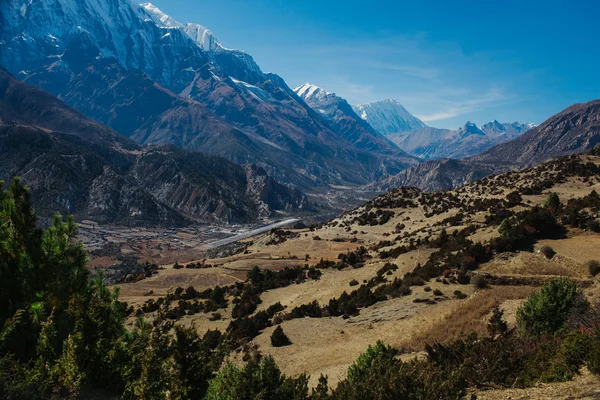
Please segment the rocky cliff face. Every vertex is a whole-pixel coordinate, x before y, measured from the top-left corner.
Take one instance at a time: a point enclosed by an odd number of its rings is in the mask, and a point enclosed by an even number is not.
[[[195,221],[224,222],[253,222],[269,216],[277,210],[309,209],[310,205],[303,194],[278,183],[261,170],[262,179],[258,180],[244,168],[220,157],[182,150],[174,146],[143,147],[84,116],[42,90],[18,81],[0,68],[0,179],[9,180],[14,176],[19,176],[31,186],[33,200],[41,215],[48,216],[55,212],[75,215],[79,218],[90,218],[99,222],[179,225]]]

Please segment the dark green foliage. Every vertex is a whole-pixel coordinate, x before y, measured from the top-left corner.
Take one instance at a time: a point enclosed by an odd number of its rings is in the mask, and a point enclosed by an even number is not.
[[[596,375],[600,375],[600,327],[596,326],[594,331],[590,338],[589,346],[589,350],[587,358],[587,366],[590,371],[591,372]]]
[[[561,211],[562,221],[566,224],[584,229],[588,229],[595,232],[600,232],[600,223],[596,218],[600,209],[600,196],[596,191],[592,191],[590,194],[582,198],[570,199],[566,206]]]
[[[74,243],[75,225],[70,217],[65,223],[60,217],[55,217],[51,226],[45,230],[36,227],[36,217],[30,205],[28,190],[15,180],[9,192],[0,192],[0,302],[0,397],[9,399],[76,398],[84,387],[99,387],[127,398],[158,398],[170,391],[172,398],[199,398],[203,396],[212,372],[222,362],[193,330],[173,326],[160,311],[151,327],[140,319],[134,331],[128,334],[123,327],[126,305],[117,300],[118,287],[111,291],[104,285],[102,273],[92,280],[88,279],[85,253],[81,246]],[[211,346],[216,349],[220,340],[212,335]],[[177,294],[181,296],[186,292],[182,290]]]
[[[303,282],[306,278],[306,272],[303,268],[298,266],[293,268],[287,267],[279,271],[275,271],[266,269],[262,270],[259,267],[255,266],[252,270],[247,273],[247,280],[259,293],[264,291],[287,286],[296,282]]]
[[[506,200],[508,201],[509,205],[509,207],[514,207],[520,204],[523,200],[521,194],[517,191],[513,191],[506,196]]]
[[[285,334],[281,326],[277,326],[276,328],[271,335],[270,339],[271,341],[272,346],[277,347],[287,346],[292,344],[292,343],[289,338]]]
[[[590,274],[590,275],[594,277],[600,273],[600,261],[594,260],[588,262],[588,270]]]
[[[310,279],[317,280],[319,280],[322,275],[322,272],[316,268],[314,267],[310,267],[308,270],[307,275]]]
[[[492,337],[500,334],[504,334],[507,332],[508,328],[506,321],[503,318],[503,311],[496,305],[492,310],[492,315],[489,320],[487,325],[488,331]]]
[[[366,248],[361,246],[357,250],[350,252],[338,254],[338,258],[342,264],[346,264],[352,266],[362,265],[364,262],[368,252]]]
[[[311,303],[302,305],[294,308],[291,313],[291,318],[302,318],[306,317],[319,318],[322,316],[322,312],[321,308],[316,300]]]
[[[589,308],[589,304],[582,291],[574,282],[566,278],[560,278],[552,281],[546,284],[541,291],[534,294],[517,310],[517,318],[519,329],[524,333],[534,336],[538,336],[542,334],[555,334],[566,328],[570,324],[577,324],[581,323],[583,317]]]
[[[347,379],[341,382],[331,395],[332,399],[356,400],[363,399],[385,400],[400,399],[460,399],[464,397],[466,387],[463,380],[457,379],[459,375],[451,371],[442,374],[428,361],[413,361],[405,363],[397,359],[398,351],[378,341],[377,344],[368,348],[349,369]]]
[[[531,250],[533,245],[537,239],[554,238],[561,238],[564,234],[564,228],[558,224],[554,214],[549,209],[538,207],[533,208],[519,213],[510,219],[505,219],[499,227],[500,238],[496,238],[491,242],[491,246],[498,252],[514,251],[519,250]]]
[[[471,279],[471,284],[477,289],[484,289],[487,287],[487,283],[484,277],[480,275],[474,275]]]
[[[555,252],[550,246],[544,246],[540,249],[540,253],[546,257],[548,259],[552,259],[556,253]]]
[[[390,250],[383,250],[379,252],[379,256],[383,259],[388,258],[396,258],[403,254],[404,254],[417,249],[415,245],[411,243],[409,246],[402,245],[394,248]]]
[[[561,208],[562,204],[558,195],[556,192],[552,192],[544,202],[544,206],[554,214],[556,214],[559,210]]]
[[[256,310],[258,305],[262,303],[262,301],[260,298],[258,290],[253,286],[248,285],[244,290],[239,300],[235,305],[232,311],[232,318],[239,318],[248,316],[252,314]]]
[[[284,399],[291,400],[308,400],[308,378],[302,375],[295,379],[284,376],[271,357],[266,357],[260,360],[252,360],[243,367],[239,368],[230,363],[224,366],[218,374],[210,383],[205,400],[248,400],[253,399],[276,400]]]

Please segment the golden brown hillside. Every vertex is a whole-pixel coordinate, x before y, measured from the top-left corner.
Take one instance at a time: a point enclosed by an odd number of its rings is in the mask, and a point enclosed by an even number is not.
[[[287,375],[309,374],[313,386],[321,375],[327,375],[332,386],[345,377],[348,368],[367,347],[380,340],[401,350],[401,359],[421,358],[426,343],[447,343],[468,332],[488,335],[487,324],[493,308],[498,305],[510,327],[515,327],[517,309],[529,295],[554,278],[567,277],[577,282],[593,305],[599,302],[600,284],[590,274],[588,262],[600,259],[600,195],[600,155],[587,154],[567,157],[525,170],[487,178],[452,191],[428,193],[409,188],[395,189],[323,225],[304,229],[277,230],[256,239],[248,239],[240,253],[221,258],[196,260],[185,264],[165,265],[147,279],[121,285],[121,297],[132,306],[131,323],[137,314],[152,319],[160,304],[168,304],[169,317],[184,325],[193,325],[200,332],[217,329],[238,339],[248,337],[248,344],[239,348],[237,362],[254,349],[272,357]],[[513,398],[549,398],[567,394],[579,399],[597,395],[598,378],[586,372],[571,383],[537,388],[533,391],[507,392]],[[291,346],[272,347],[270,336],[279,325],[291,341]],[[478,392],[480,398],[506,398],[503,391]],[[263,321],[250,328],[238,322],[245,317]],[[222,287],[215,295],[214,287]]]

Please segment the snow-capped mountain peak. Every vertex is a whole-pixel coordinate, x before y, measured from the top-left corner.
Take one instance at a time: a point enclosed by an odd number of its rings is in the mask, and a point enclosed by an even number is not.
[[[465,137],[471,135],[478,135],[485,136],[485,132],[478,126],[474,123],[470,121],[467,121],[467,122],[464,126],[460,128],[458,132],[460,137]]]
[[[183,24],[176,21],[171,17],[163,12],[157,7],[150,2],[139,5],[145,11],[155,24],[163,28],[182,29],[188,37],[189,37],[204,50],[209,51],[217,50],[222,47],[210,30],[198,24],[192,23]]]
[[[305,100],[311,99],[314,100],[320,100],[326,97],[331,96],[335,96],[335,94],[330,92],[326,91],[320,87],[309,83],[306,83],[294,89],[294,91],[296,94]]]
[[[158,26],[165,27],[175,28],[180,27],[180,24],[176,22],[173,18],[162,12],[159,8],[148,2],[149,3],[143,3],[139,5],[152,17],[152,19]]]
[[[380,101],[359,105],[353,107],[355,111],[361,118],[365,120],[378,131],[384,135],[388,135],[392,133],[412,131],[426,126],[422,121],[417,118],[408,111],[397,101],[393,99],[387,99]]]

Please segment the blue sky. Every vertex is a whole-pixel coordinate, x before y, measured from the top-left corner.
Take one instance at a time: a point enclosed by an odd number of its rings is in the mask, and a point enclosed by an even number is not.
[[[251,54],[263,70],[280,74],[292,88],[308,81],[336,93],[354,104],[389,98],[396,99],[431,126],[454,129],[469,120],[481,124],[496,119],[500,121],[542,122],[548,117],[572,104],[600,98],[600,0],[547,1],[527,0],[434,1],[330,0],[153,0],[154,4],[180,22],[195,22],[208,27],[225,47],[241,49]]]

